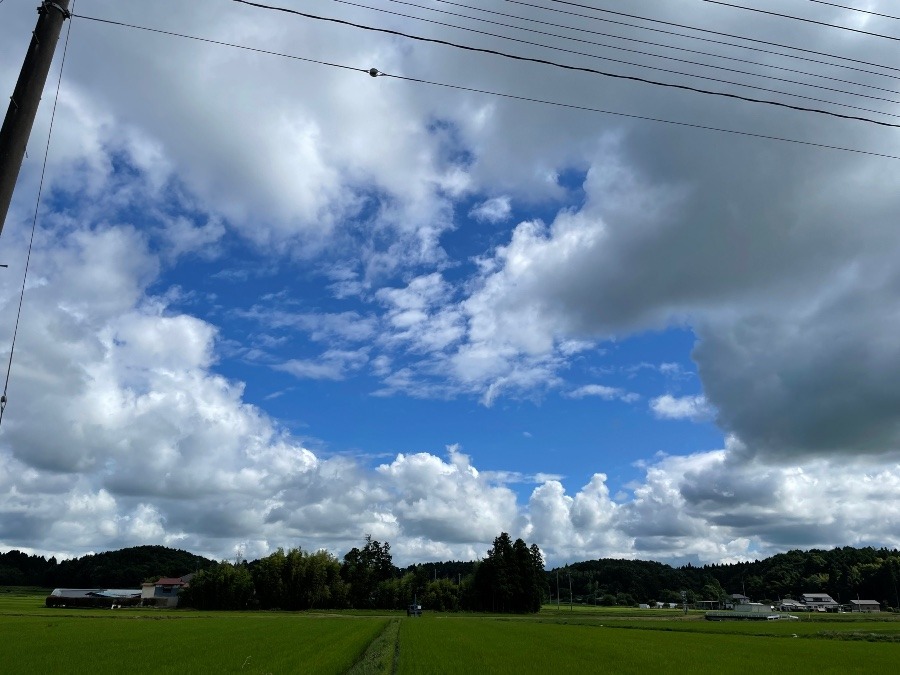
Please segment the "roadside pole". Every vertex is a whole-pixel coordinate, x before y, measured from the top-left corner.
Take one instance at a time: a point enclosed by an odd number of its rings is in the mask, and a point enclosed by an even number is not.
[[[39,17],[13,94],[0,133],[0,235],[3,228],[28,141],[64,21],[70,17],[69,8],[70,0],[44,0],[38,8]]]

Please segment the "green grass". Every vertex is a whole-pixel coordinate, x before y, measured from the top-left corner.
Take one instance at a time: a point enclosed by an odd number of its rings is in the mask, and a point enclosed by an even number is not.
[[[893,672],[900,659],[900,615],[816,615],[790,622],[707,622],[702,613],[593,607],[547,608],[538,615],[518,616],[426,613],[423,618],[407,618],[400,613],[371,611],[269,612],[207,612],[147,609],[53,609],[43,606],[47,589],[0,589],[0,669],[4,673],[347,673],[351,675],[516,673],[651,672],[710,673],[755,673],[762,669],[786,670],[795,673],[844,673],[865,670]]]
[[[348,671],[348,675],[393,675],[399,646],[398,642],[400,619],[393,619],[387,625],[381,634],[372,641],[360,660]]]
[[[795,673],[836,673],[859,672],[860,664],[865,664],[865,670],[893,672],[900,654],[900,648],[894,644],[798,639],[782,636],[761,636],[661,630],[631,630],[597,624],[593,625],[492,620],[476,621],[427,616],[421,620],[404,621],[401,627],[398,674],[509,673],[629,673],[668,672],[691,673],[745,673],[788,668]]]
[[[384,618],[319,616],[298,613],[212,613],[148,610],[64,610],[44,608],[42,595],[0,594],[0,661],[3,673],[198,673],[345,673],[361,658],[369,644],[383,631],[389,620]]]

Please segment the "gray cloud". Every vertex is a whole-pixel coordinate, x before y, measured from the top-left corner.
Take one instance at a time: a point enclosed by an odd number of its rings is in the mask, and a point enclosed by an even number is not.
[[[0,546],[68,553],[153,541],[176,543],[220,558],[238,544],[250,555],[295,542],[338,549],[367,532],[393,541],[400,556],[472,556],[502,527],[539,540],[555,561],[602,555],[735,560],[849,536],[850,542],[898,545],[898,346],[898,177],[889,160],[552,108],[331,69],[76,20],[51,155],[46,219],[37,233],[38,268],[31,280],[0,449]],[[296,330],[336,345],[319,360],[294,358],[295,375],[340,378],[371,368],[385,381],[381,395],[473,396],[485,403],[560,388],[573,355],[602,341],[675,325],[694,329],[700,384],[730,442],[721,452],[655,459],[623,498],[611,498],[602,472],[579,488],[544,479],[524,505],[500,482],[478,474],[474,459],[425,453],[399,456],[377,471],[314,455],[243,398],[243,385],[215,374],[217,325],[174,310],[151,290],[162,269],[188,255],[211,255],[229,232],[284,263],[313,259],[331,274],[334,295],[368,306],[349,313],[298,313],[274,299],[262,311],[273,330]],[[210,2],[156,2],[152,7],[96,0],[90,13],[278,50],[406,75],[588,106],[900,155],[900,139],[873,125],[689,94],[404,42]],[[509,209],[539,207],[548,220],[522,222],[476,261],[478,273],[452,282],[442,241],[463,198],[494,207],[473,212],[499,221]],[[687,2],[630,2],[628,11],[830,51],[838,49],[830,33]],[[2,245],[13,266],[0,280],[0,319],[11,326],[39,163],[25,163]],[[0,87],[10,92],[35,13],[5,2],[0,55]],[[892,53],[861,37],[844,36],[841,54],[889,63]],[[880,77],[834,68],[828,73],[882,87]],[[608,61],[551,53],[561,61],[611,68]],[[46,138],[50,108],[43,106],[32,138]],[[417,31],[446,38],[448,29],[421,24]],[[344,5],[335,15],[373,17]],[[833,8],[814,7],[809,15],[832,18]],[[497,46],[482,35],[464,41]],[[552,52],[509,45],[545,57]]]

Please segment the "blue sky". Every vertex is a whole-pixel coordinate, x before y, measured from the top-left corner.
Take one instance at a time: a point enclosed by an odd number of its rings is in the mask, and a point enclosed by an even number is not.
[[[898,137],[891,127],[517,61],[222,1],[124,6],[107,0],[78,0],[70,38],[0,440],[0,547],[62,556],[158,542],[218,558],[264,555],[282,545],[345,552],[368,534],[391,543],[397,563],[479,557],[501,530],[540,545],[550,564],[607,556],[701,563],[739,560],[807,546],[898,545],[900,438],[896,376],[900,367],[896,222]],[[373,3],[373,9],[321,0],[280,4],[322,16],[573,65],[893,123],[891,54],[878,38],[685,0],[609,3],[603,8],[783,44],[778,55],[758,50],[759,43],[719,44],[600,21],[615,16],[556,2],[487,2],[468,10],[448,2]],[[0,280],[0,346],[8,355],[61,55],[59,49],[0,244],[8,268]],[[0,86],[11,91],[35,16],[33,4],[10,0],[0,5]],[[517,15],[520,27],[559,24],[541,47],[471,32],[490,11]],[[794,0],[790,12],[879,33],[897,29],[885,18]],[[337,68],[91,20],[116,21],[349,66]],[[751,137],[505,98],[472,89],[755,134]],[[437,21],[436,10],[464,13],[453,28],[380,11],[387,9]],[[535,42],[534,33],[494,25],[493,31]],[[819,64],[790,45],[836,55]],[[390,75],[455,85],[439,88]]]

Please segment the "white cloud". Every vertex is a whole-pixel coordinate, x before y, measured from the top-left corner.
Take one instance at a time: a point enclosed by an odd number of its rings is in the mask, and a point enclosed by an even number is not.
[[[608,555],[730,560],[795,546],[865,543],[896,545],[900,391],[894,382],[900,366],[898,288],[900,180],[891,160],[663,126],[465,93],[76,20],[50,158],[48,180],[0,445],[0,546],[78,553],[159,538],[219,557],[239,542],[260,555],[282,542],[339,547],[369,531],[411,555],[469,555],[505,527],[533,537],[556,559]],[[405,453],[374,471],[351,461],[317,456],[244,399],[243,384],[217,374],[222,326],[178,308],[163,274],[186,259],[223,256],[234,233],[271,264],[219,271],[217,278],[251,279],[285,270],[324,274],[347,310],[295,304],[301,292],[293,287],[230,315],[264,322],[265,331],[234,348],[300,377],[338,380],[360,372],[384,378],[380,395],[470,396],[492,406],[503,397],[536,397],[563,385],[562,372],[605,341],[675,326],[698,336],[693,354],[705,397],[665,395],[652,400],[649,409],[661,418],[715,418],[732,437],[724,451],[655,459],[629,494],[611,501],[602,473],[574,491],[549,474],[522,505],[502,482],[517,470],[481,472],[462,454]],[[298,21],[236,5],[162,0],[153,6],[158,26],[291,53],[594,107],[597,80],[574,72],[541,79],[519,65],[405,42]],[[844,145],[898,155],[900,141],[869,125],[697,96],[603,80],[603,97],[625,113],[665,109],[665,117],[815,142],[839,137]],[[10,269],[0,276],[0,324],[12,326],[40,163],[26,160],[2,243]],[[452,259],[444,248],[461,204],[477,203],[471,218],[505,224],[514,203],[528,219]],[[0,83],[10,92],[35,13],[5,2],[0,44]],[[92,14],[149,24],[144,5],[96,0]],[[825,33],[785,27],[770,30],[815,49],[832,50]],[[691,22],[703,8],[643,2],[659,18]],[[321,345],[314,350],[274,358],[292,330]],[[872,60],[889,57],[866,40],[847,38],[843,54]],[[588,384],[570,396],[628,397],[623,390]],[[50,106],[43,105],[29,147],[47,135]],[[673,378],[681,371],[664,362],[658,372]],[[363,11],[342,5],[340,17]],[[460,520],[477,524],[468,536]]]
[[[273,367],[277,370],[283,371],[301,379],[328,380],[340,380],[345,378],[349,372],[361,369],[368,361],[368,356],[365,350],[350,351],[333,349],[325,352],[316,359],[292,359]]]
[[[469,216],[480,222],[497,223],[509,220],[512,211],[511,206],[511,201],[508,196],[491,198],[477,205],[470,210]]]
[[[633,392],[629,392],[620,388],[605,386],[607,385],[589,384],[577,388],[564,395],[570,398],[580,399],[587,397],[599,397],[606,401],[619,400],[628,403],[634,402],[640,399],[640,395]]]
[[[393,508],[401,534],[414,537],[426,536],[450,543],[488,541],[501,532],[513,529],[517,515],[515,494],[508,488],[491,484],[472,466],[469,457],[459,452],[458,447],[448,447],[448,461],[444,462],[435,456],[424,453],[408,456],[400,455],[390,464],[378,467],[378,474],[388,479],[396,496]]]
[[[650,408],[656,417],[662,419],[687,419],[698,421],[710,419],[715,413],[703,395],[676,397],[670,394],[666,394],[655,398],[650,401]]]

